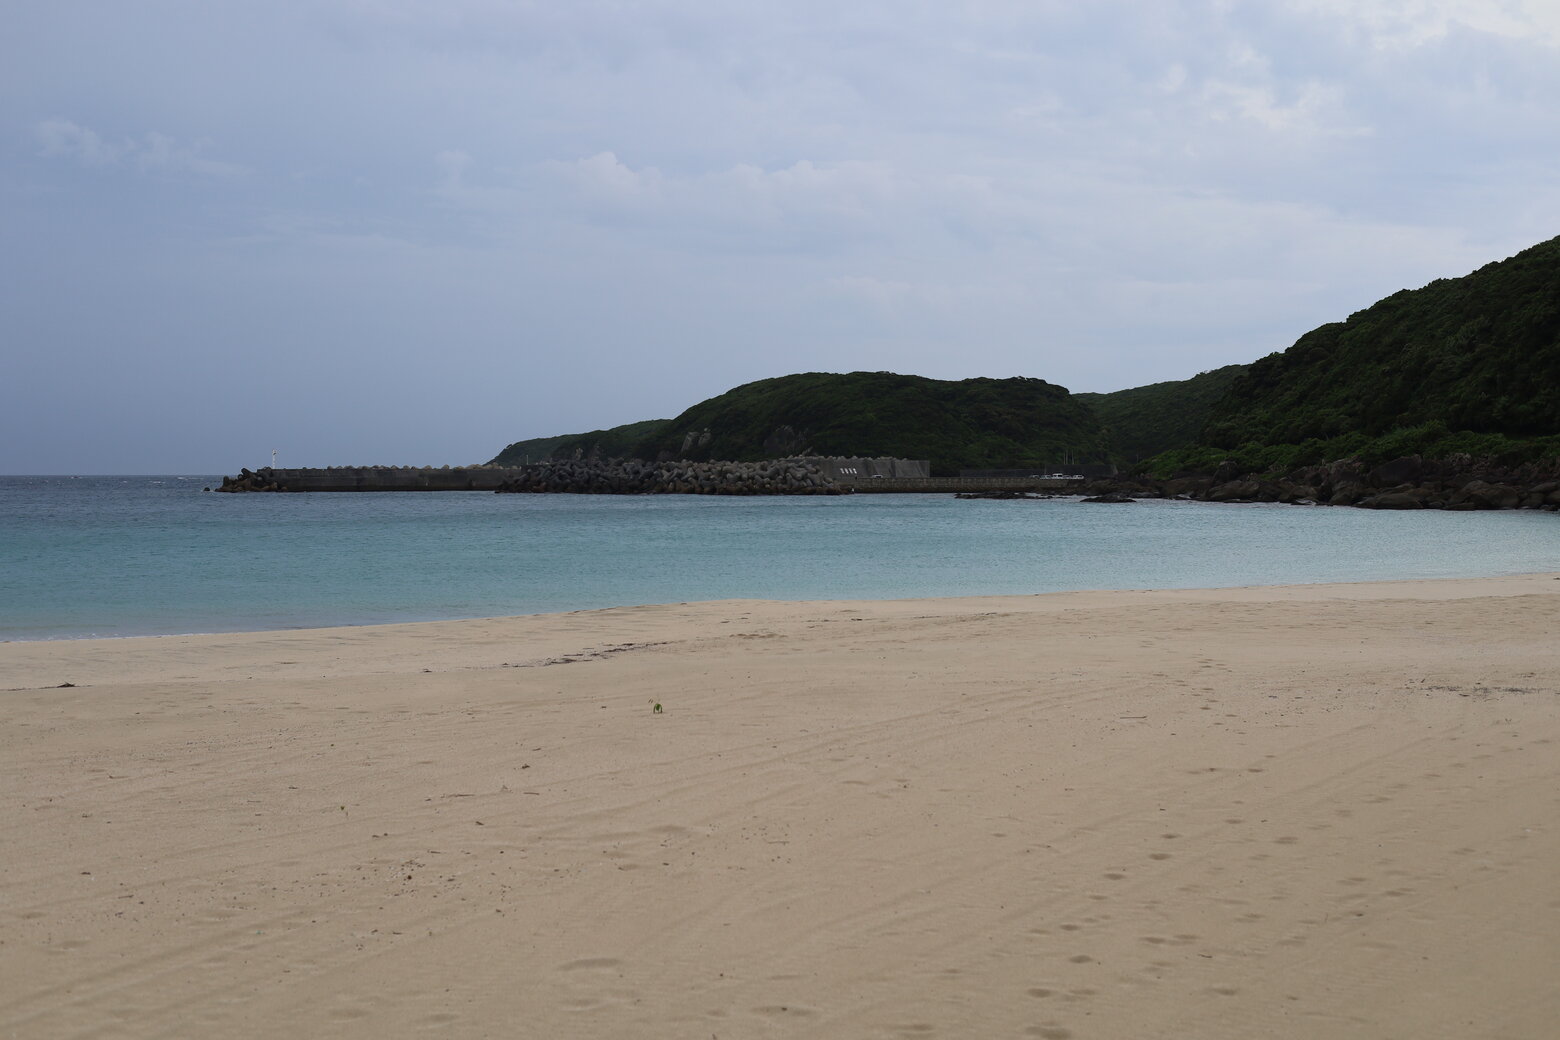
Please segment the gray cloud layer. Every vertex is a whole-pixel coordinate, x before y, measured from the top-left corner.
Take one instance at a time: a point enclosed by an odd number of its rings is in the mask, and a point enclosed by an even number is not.
[[[1078,390],[1114,390],[1260,356],[1393,290],[1466,271],[1556,233],[1560,20],[1549,3],[1446,0],[901,4],[534,3],[493,0],[276,0],[263,4],[55,2],[13,4],[0,50],[1,331],[12,358],[0,395],[0,472],[223,471],[267,461],[273,447],[291,464],[476,462],[512,439],[666,415],[739,382],[800,370],[891,369],[940,377],[1036,375]]]

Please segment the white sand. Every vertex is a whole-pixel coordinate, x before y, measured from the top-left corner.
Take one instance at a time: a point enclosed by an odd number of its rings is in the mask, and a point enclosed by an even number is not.
[[[1560,576],[1489,580],[869,603],[726,603],[644,607],[517,619],[240,635],[0,645],[0,1036],[924,1037],[1549,1038],[1560,1034]]]

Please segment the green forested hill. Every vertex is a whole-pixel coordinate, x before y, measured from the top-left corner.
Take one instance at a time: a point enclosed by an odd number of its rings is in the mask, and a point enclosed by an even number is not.
[[[1181,380],[1104,394],[1074,394],[1038,379],[972,379],[954,382],[885,373],[799,374],[750,383],[696,405],[675,419],[511,445],[493,461],[507,463],[575,452],[742,461],[799,453],[930,458],[938,475],[966,468],[1005,468],[1055,464],[1065,457],[1080,462],[1137,461],[1151,473],[1212,469],[1228,459],[1247,471],[1286,468],[1349,457],[1378,460],[1405,454],[1547,457],[1560,450],[1560,237],[1461,277],[1394,294],[1349,318],[1308,332],[1285,352]]]
[[[1073,396],[1091,407],[1101,420],[1113,452],[1120,460],[1129,463],[1181,446],[1196,443],[1213,408],[1224,396],[1233,380],[1246,369],[1246,365],[1232,365],[1201,373],[1191,379],[1165,382],[1108,393],[1078,393]]]
[[[1231,385],[1229,394],[1215,406],[1201,440],[1215,449],[1322,441],[1350,434],[1374,437],[1428,423],[1444,424],[1446,430],[1535,438],[1560,432],[1560,241],[1558,237],[1457,279],[1440,279],[1418,290],[1403,290],[1346,319],[1305,333],[1290,349],[1254,362]]]
[[[1058,463],[1064,457],[1083,462],[1105,462],[1110,454],[1096,416],[1064,388],[1029,378],[947,381],[883,372],[858,372],[846,374],[804,373],[749,383],[695,405],[639,444],[635,454],[652,459],[659,456],[746,461],[810,451],[822,455],[896,456],[931,460],[934,475],[954,474],[961,468],[1004,468]]]
[[[642,421],[612,428],[584,433],[526,440],[510,444],[491,460],[489,465],[512,466],[543,461],[555,458],[574,458],[577,450],[582,456],[621,457],[628,455],[636,444],[670,421],[662,419]]]

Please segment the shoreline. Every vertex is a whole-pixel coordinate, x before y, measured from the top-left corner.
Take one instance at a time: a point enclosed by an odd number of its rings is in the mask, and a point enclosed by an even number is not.
[[[5,580],[0,640],[28,641],[232,632],[489,617],[660,602],[758,596],[778,600],[1035,593],[1106,586],[1157,588],[1477,576],[1560,568],[1553,516],[1519,510],[1493,514],[1382,513],[1156,500],[1106,510],[1071,499],[1023,504],[967,502],[907,495],[789,498],[509,496],[433,500],[428,496],[264,496],[251,502],[129,483],[125,496],[89,485],[79,497],[58,489],[16,497],[18,534]],[[62,523],[42,524],[39,517],[58,507]],[[162,519],[153,525],[133,520],[144,511]]]
[[[389,621],[373,621],[274,628],[239,628],[202,631],[156,632],[116,635],[74,634],[0,638],[0,646],[63,643],[61,644],[139,640],[274,635],[426,625],[497,621],[655,607],[747,602],[779,604],[882,603],[908,601],[952,601],[982,599],[1009,599],[1022,600],[1045,596],[1194,592],[1221,592],[1249,589],[1277,589],[1495,580],[1556,575],[1560,572],[1521,572],[1444,577],[1370,578],[1353,581],[1282,582],[1271,584],[1248,584],[1146,588],[1119,588],[1062,589],[1025,593],[978,593],[966,595],[847,598],[838,599],[740,598],[622,604],[520,613]]]
[[[360,1037],[526,1033],[612,1037],[1021,1035],[1377,1038],[1384,1035],[1546,1037],[1560,1009],[1550,970],[1560,955],[1560,753],[1560,573],[1489,578],[869,601],[721,601],[350,628],[0,644],[0,826],[8,837],[0,960],[0,1033],[271,1036],[282,1031]]]
[[[932,608],[958,615],[960,606],[1021,608],[1039,601],[1078,598],[1088,605],[1107,597],[1164,597],[1193,600],[1254,597],[1258,599],[1367,598],[1450,598],[1487,594],[1484,583],[1560,582],[1560,572],[1537,572],[1474,577],[1432,578],[1171,588],[1061,590],[1040,593],[829,600],[727,599],[622,605],[528,614],[287,628],[133,635],[0,640],[0,676],[7,676],[8,648],[81,647],[98,656],[116,646],[153,650],[152,643],[173,648],[181,641],[195,641],[210,651],[246,648],[257,650],[272,640],[283,646],[296,645],[299,639],[351,639],[355,642],[401,642],[406,636],[425,640],[447,625],[455,636],[466,626],[489,633],[491,639],[506,639],[505,626],[523,627],[528,624],[549,628],[551,621],[650,612],[680,612],[690,617],[724,612],[727,608],[761,612],[797,609],[885,609]],[[49,688],[41,685],[14,685],[0,678],[0,693]],[[24,664],[61,655],[14,653]],[[1390,590],[1402,591],[1404,596],[1387,595]],[[1540,583],[1534,591],[1549,591]]]

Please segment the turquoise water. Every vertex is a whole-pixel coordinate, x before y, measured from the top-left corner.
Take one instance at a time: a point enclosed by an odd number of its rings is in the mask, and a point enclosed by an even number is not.
[[[1490,513],[1388,512],[1309,507],[1156,502],[1104,507],[1070,500],[998,502],[915,495],[777,498],[542,496],[457,493],[234,495],[201,492],[220,477],[0,477],[0,640],[269,629],[505,615],[635,604],[732,598],[827,599],[1026,593],[1081,589],[1200,587],[1467,576],[1560,570],[1560,515],[1527,511]]]

